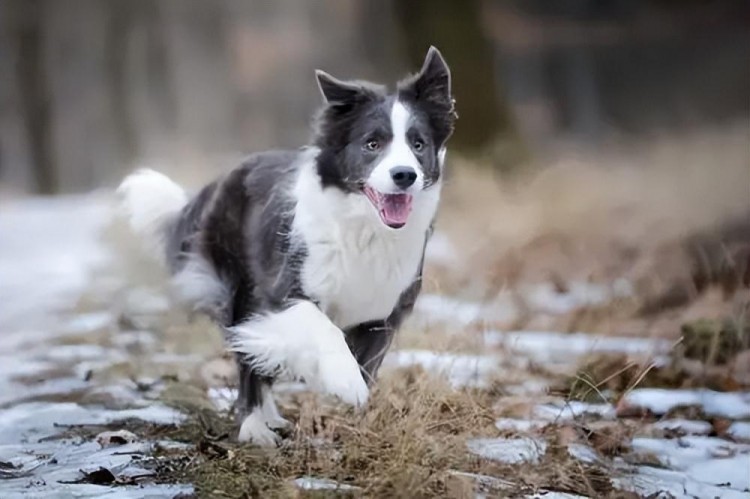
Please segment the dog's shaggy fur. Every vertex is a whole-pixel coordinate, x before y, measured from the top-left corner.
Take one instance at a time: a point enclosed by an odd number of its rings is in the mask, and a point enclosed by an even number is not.
[[[273,381],[283,375],[304,379],[310,386],[355,405],[365,404],[368,397],[368,385],[374,378],[396,330],[411,311],[420,289],[424,251],[439,201],[446,142],[452,132],[455,118],[449,70],[438,50],[430,48],[421,72],[399,83],[395,91],[365,82],[342,82],[319,70],[316,75],[325,103],[319,117],[311,146],[295,151],[274,151],[255,154],[223,178],[207,185],[190,201],[181,188],[159,173],[145,169],[126,178],[119,190],[132,227],[162,249],[179,296],[196,310],[207,313],[225,329],[228,345],[236,354],[241,374],[238,402],[239,440],[273,446],[279,438],[273,430],[287,423],[277,410],[270,390]]]

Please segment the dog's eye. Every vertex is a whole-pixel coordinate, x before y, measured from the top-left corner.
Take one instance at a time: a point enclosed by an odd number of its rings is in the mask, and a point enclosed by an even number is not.
[[[422,140],[418,138],[413,141],[413,147],[415,151],[419,152],[423,150],[425,145],[423,140]]]
[[[369,139],[365,144],[365,149],[369,151],[376,151],[380,148],[380,144],[378,140],[374,139]]]

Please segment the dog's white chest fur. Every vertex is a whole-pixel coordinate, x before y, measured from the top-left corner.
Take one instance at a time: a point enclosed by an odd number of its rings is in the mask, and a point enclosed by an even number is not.
[[[322,189],[312,164],[302,164],[295,191],[297,204],[293,233],[306,245],[307,255],[301,271],[301,280],[305,293],[318,302],[321,308],[336,325],[343,329],[364,322],[386,318],[395,307],[401,294],[416,278],[423,252],[427,231],[435,212],[439,195],[439,186],[432,192],[424,192],[415,202],[414,209],[406,226],[398,230],[388,229],[379,219],[370,203],[363,195],[343,193],[335,188]]]
[[[368,224],[358,226],[353,223],[338,225],[313,234],[307,233],[307,242],[308,256],[302,270],[302,280],[305,291],[320,304],[321,308],[338,327],[343,328],[367,321],[386,318],[396,305],[401,294],[415,279],[422,254],[424,238],[411,234],[398,238],[384,238]]]

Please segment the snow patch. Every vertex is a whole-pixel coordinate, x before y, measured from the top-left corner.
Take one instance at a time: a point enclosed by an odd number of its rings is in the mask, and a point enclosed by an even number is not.
[[[401,350],[389,353],[384,360],[384,366],[399,367],[418,365],[427,370],[446,375],[454,387],[471,386],[485,386],[490,375],[498,369],[498,358],[493,356],[465,355],[441,353],[425,350]]]
[[[735,422],[730,425],[727,431],[728,435],[737,440],[745,440],[750,441],[750,422]]]
[[[662,415],[677,407],[684,406],[699,406],[709,416],[716,416],[731,419],[750,419],[750,392],[719,392],[702,389],[677,389],[639,388],[628,393],[621,401],[622,407],[632,407],[645,409],[656,415]]]
[[[601,461],[599,454],[592,447],[582,444],[574,443],[568,445],[568,454],[572,457],[587,464],[593,464]]]
[[[424,323],[444,322],[452,325],[465,326],[473,323],[489,321],[505,322],[514,320],[517,315],[517,307],[512,303],[507,303],[503,301],[497,301],[487,304],[483,304],[432,294],[422,294],[415,304],[415,319]]]
[[[94,332],[100,329],[106,328],[110,326],[114,323],[114,319],[112,313],[108,311],[98,311],[100,312],[79,313],[70,317],[65,321],[60,329],[60,332],[74,334],[82,334]]]
[[[694,480],[713,485],[725,485],[730,488],[741,490],[750,489],[750,445],[732,443],[716,437],[692,436],[676,439],[634,438],[631,443],[633,451],[654,454],[664,465],[673,470],[682,471]]]
[[[604,419],[614,419],[616,415],[615,408],[610,404],[594,404],[573,400],[544,404],[535,407],[533,413],[535,417],[548,421],[562,421],[571,420],[587,416],[595,416]]]
[[[190,485],[141,484],[132,486],[120,486],[115,488],[89,484],[68,484],[60,482],[77,480],[81,475],[81,471],[92,471],[103,466],[119,476],[141,475],[150,472],[137,466],[138,461],[133,456],[142,455],[149,450],[150,446],[146,444],[129,444],[103,449],[95,442],[84,442],[77,445],[66,445],[59,442],[40,442],[31,444],[0,445],[0,461],[13,463],[15,469],[8,473],[0,475],[0,494],[4,498],[32,497],[37,498],[82,497],[139,499],[147,497],[174,497],[179,494],[190,494],[193,489]]]
[[[626,279],[618,279],[610,285],[604,285],[580,281],[574,281],[567,284],[568,289],[564,292],[558,291],[552,283],[537,284],[522,291],[522,295],[531,309],[536,311],[559,315],[567,313],[581,307],[601,305],[617,298],[627,297],[633,295],[633,287]]]
[[[12,201],[0,204],[0,285],[0,321],[3,325],[4,332],[53,325],[47,312],[57,311],[73,306],[88,282],[90,273],[94,267],[107,261],[109,255],[97,239],[105,224],[111,220],[112,208],[109,197],[96,193],[83,196],[60,196],[53,198],[34,198]]]
[[[708,435],[713,429],[712,425],[706,421],[689,420],[677,418],[675,419],[666,419],[653,424],[653,428],[662,431],[669,431],[687,435]]]
[[[185,415],[169,407],[158,403],[142,408],[122,410],[109,410],[98,407],[86,407],[73,403],[57,403],[31,402],[13,406],[0,412],[0,444],[19,443],[23,440],[34,441],[59,433],[62,427],[69,425],[86,425],[105,424],[133,418],[158,424],[175,424],[185,420]]]
[[[327,490],[350,491],[359,490],[359,487],[341,483],[333,480],[311,477],[301,477],[294,480],[294,484],[299,488],[303,490]]]
[[[588,497],[576,494],[570,493],[551,491],[543,491],[533,495],[526,496],[526,499],[589,499]]]
[[[521,419],[507,418],[500,418],[495,421],[495,426],[502,431],[514,431],[524,433],[540,429],[549,424],[549,421]]]
[[[238,390],[233,388],[223,387],[214,387],[208,389],[208,396],[218,411],[229,411],[232,407],[238,395]]]
[[[614,478],[613,483],[617,489],[633,491],[644,497],[672,497],[676,499],[713,498],[732,499],[747,499],[747,492],[700,482],[683,471],[677,471],[647,466],[640,466],[630,470],[633,474],[626,478]]]
[[[529,355],[537,361],[561,362],[570,363],[571,357],[600,352],[652,355],[668,351],[671,347],[671,342],[646,338],[614,337],[605,337],[582,333],[567,333],[539,331],[516,331],[508,332],[490,331],[485,334],[485,343],[490,346],[502,346],[523,354]]]
[[[529,462],[536,463],[546,451],[547,443],[540,439],[528,437],[520,437],[516,438],[483,438],[468,440],[467,445],[468,449],[473,453],[485,458],[511,464],[515,464],[523,462]]]

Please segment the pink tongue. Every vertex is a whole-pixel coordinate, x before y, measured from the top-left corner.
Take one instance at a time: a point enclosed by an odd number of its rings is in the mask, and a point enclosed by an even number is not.
[[[405,224],[411,211],[412,196],[407,194],[384,194],[381,199],[381,212],[384,222],[390,226],[401,226]]]

